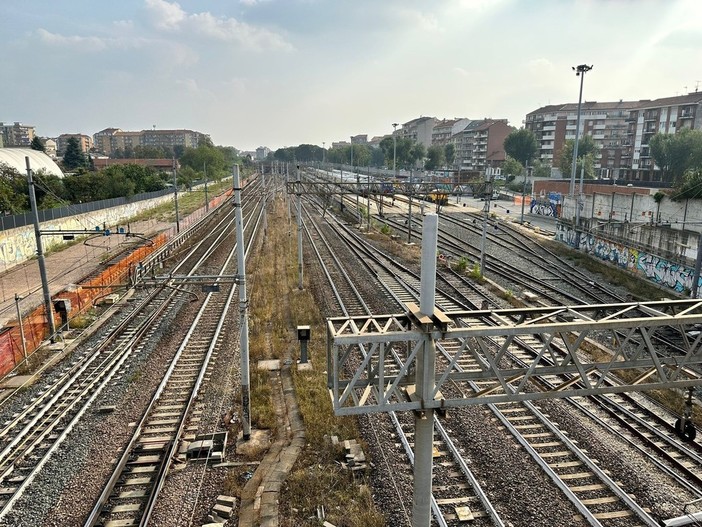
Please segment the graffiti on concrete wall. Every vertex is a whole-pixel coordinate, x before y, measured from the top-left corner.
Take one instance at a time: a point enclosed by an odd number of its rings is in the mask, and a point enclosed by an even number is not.
[[[685,266],[676,263],[672,263],[662,258],[649,254],[641,253],[637,262],[637,269],[649,279],[659,284],[674,289],[676,292],[681,293],[692,289],[692,282],[694,274],[694,270]]]
[[[557,203],[546,200],[532,200],[530,207],[530,213],[544,216],[555,217],[559,217],[559,206]]]
[[[168,200],[173,200],[172,196],[164,196],[150,200],[146,200],[91,212],[87,214],[63,218],[59,220],[41,223],[41,229],[45,231],[57,230],[89,230],[100,229],[117,225],[145,210],[152,208]],[[37,249],[33,225],[3,231],[0,241],[0,270],[5,270],[37,256]],[[62,236],[42,235],[42,245],[45,252],[56,249],[65,244]]]
[[[647,252],[638,250],[618,243],[589,234],[580,236],[578,249],[607,262],[634,273],[643,276],[659,285],[672,289],[679,293],[684,293],[691,290],[694,273],[694,269],[668,260]],[[555,239],[574,247],[576,243],[576,233],[568,226],[558,225]],[[698,288],[702,290],[702,277],[698,282]]]

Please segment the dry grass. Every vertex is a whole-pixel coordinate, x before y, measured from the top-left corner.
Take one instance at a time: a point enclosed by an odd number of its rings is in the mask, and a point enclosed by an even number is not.
[[[255,418],[257,427],[272,427],[275,422],[275,414],[267,372],[253,372],[257,361],[265,359],[285,359],[289,354],[293,363],[300,357],[296,331],[297,325],[311,325],[311,339],[308,345],[308,356],[314,367],[313,372],[299,372],[293,367],[292,372],[297,402],[304,421],[307,444],[287,482],[280,503],[281,518],[288,526],[318,525],[318,521],[310,521],[309,517],[320,506],[324,507],[328,521],[340,527],[380,526],[385,525],[382,515],[374,507],[370,493],[351,478],[350,474],[339,467],[338,461],[344,457],[340,446],[332,446],[329,436],[336,435],[342,440],[360,437],[355,417],[335,417],[326,385],[325,324],[310,288],[309,277],[304,275],[303,290],[298,290],[297,236],[294,224],[288,223],[286,206],[282,200],[276,200],[268,211],[268,231],[262,246],[248,267],[252,270],[250,301],[250,352],[252,368],[251,385],[252,422]],[[233,487],[241,478],[234,475],[230,483]]]

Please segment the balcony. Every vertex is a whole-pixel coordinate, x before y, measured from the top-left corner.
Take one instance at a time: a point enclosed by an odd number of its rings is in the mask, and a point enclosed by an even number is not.
[[[684,112],[680,114],[679,119],[692,119],[694,118],[694,114],[691,112]]]
[[[543,127],[543,131],[546,132],[551,132],[555,131],[556,128],[555,125],[546,125]]]

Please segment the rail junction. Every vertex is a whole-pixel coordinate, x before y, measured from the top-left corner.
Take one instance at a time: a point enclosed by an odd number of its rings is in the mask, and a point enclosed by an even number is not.
[[[242,190],[243,241],[234,236],[235,208],[222,206],[142,264],[132,277],[134,287],[106,325],[36,385],[0,401],[0,525],[192,525],[204,523],[218,493],[202,482],[225,477],[226,468],[207,468],[232,458],[235,439],[227,435],[232,421],[242,422],[242,386],[248,386],[238,343],[244,317],[235,300],[241,280],[236,251],[255,252],[267,226],[271,203],[283,201],[297,223],[299,288],[303,283],[303,271],[310,275],[326,322],[328,390],[337,415],[360,415],[375,465],[369,476],[389,525],[438,526],[539,525],[654,526],[673,515],[674,505],[657,503],[662,493],[672,492],[679,503],[702,498],[702,454],[693,420],[695,389],[702,384],[702,302],[695,300],[636,301],[599,283],[505,222],[464,211],[421,214],[437,204],[418,204],[415,186],[404,195],[387,196],[387,184],[369,182],[364,196],[355,182],[338,182],[320,170],[301,168],[293,182],[283,173],[259,178]],[[475,261],[485,255],[485,276],[531,293],[521,307],[510,306],[503,296],[445,262],[465,258]],[[397,237],[374,243],[364,223],[405,234],[422,247],[402,244]],[[671,412],[641,392],[669,390],[682,402],[680,412]],[[634,458],[656,477],[650,485],[629,474],[619,464]],[[606,435],[614,445],[593,453],[582,444],[596,445]],[[79,486],[73,476],[77,466],[84,475]],[[173,480],[187,482],[172,495]],[[236,510],[226,525],[236,525]],[[319,356],[314,368],[325,368]]]

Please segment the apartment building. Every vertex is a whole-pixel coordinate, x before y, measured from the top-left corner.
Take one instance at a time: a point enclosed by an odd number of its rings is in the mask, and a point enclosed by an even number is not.
[[[170,148],[177,146],[196,148],[201,142],[210,140],[209,135],[199,132],[185,129],[165,130],[159,130],[155,129],[138,131],[123,131],[118,128],[107,128],[94,134],[93,138],[96,150],[106,155],[112,155],[117,150],[125,151],[138,146],[146,146]]]
[[[432,143],[432,132],[437,119],[433,117],[421,117],[402,124],[402,128],[396,132],[401,138],[408,138],[414,141],[423,144],[427,149]]]
[[[69,139],[73,138],[77,139],[82,152],[87,153],[93,148],[93,138],[88,135],[82,134],[62,134],[56,138],[56,152],[58,156],[63,156],[67,147]]]
[[[261,146],[256,149],[255,155],[255,159],[258,160],[265,160],[268,156],[271,151],[269,147]]]
[[[660,171],[651,158],[648,142],[655,133],[675,133],[684,128],[702,129],[702,93],[692,93],[687,95],[650,100],[607,102],[584,102],[581,106],[581,118],[579,136],[590,135],[599,148],[599,154],[595,161],[596,175],[605,178],[646,181],[656,181],[661,179]],[[535,133],[539,147],[538,158],[557,167],[561,150],[568,139],[574,139],[577,120],[577,103],[544,106],[527,114],[524,124],[526,128]]]
[[[2,136],[1,143],[3,147],[29,147],[35,136],[35,127],[32,125],[24,125],[18,121],[11,124],[0,122],[0,136]]]
[[[455,119],[445,119],[436,122],[432,131],[432,145],[443,145],[450,142],[451,138],[466,127],[472,120],[465,118],[457,118]]]
[[[484,174],[486,169],[501,167],[506,158],[504,147],[504,141],[513,129],[508,123],[507,119],[485,119],[471,121],[465,128],[453,136],[451,140],[456,146],[456,154],[455,161],[460,170],[478,175]]]
[[[640,100],[637,108],[631,109],[627,121],[625,148],[623,154],[624,166],[623,171],[625,179],[635,181],[660,181],[662,174],[651,156],[649,144],[650,139],[657,133],[673,134],[687,128],[698,130],[702,129],[702,93],[695,92],[687,95],[650,100]]]
[[[582,102],[579,137],[590,134],[600,149],[598,157],[595,161],[595,167],[599,176],[619,178],[621,169],[626,137],[627,121],[631,109],[637,107],[638,101],[621,101],[617,102]],[[561,151],[567,140],[574,140],[577,122],[577,103],[545,106],[526,115],[525,128],[530,130],[535,134],[539,149],[537,153],[538,160],[558,167]]]

